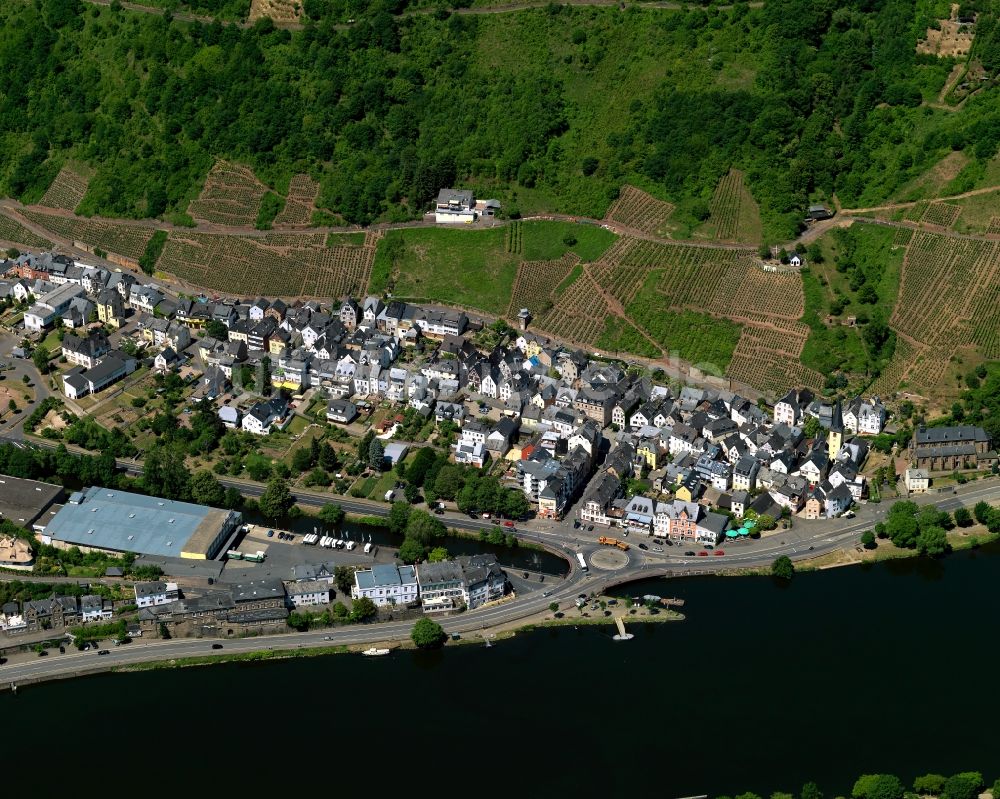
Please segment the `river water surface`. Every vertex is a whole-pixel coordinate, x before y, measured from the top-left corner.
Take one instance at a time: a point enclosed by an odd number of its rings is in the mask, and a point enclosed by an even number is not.
[[[115,753],[85,771],[109,776],[142,775],[162,791],[179,787],[223,795],[313,791],[369,797],[451,795],[670,797],[798,790],[805,780],[816,780],[829,797],[847,792],[857,774],[888,770],[910,783],[916,774],[981,769],[990,782],[1000,775],[1000,696],[993,677],[1000,652],[1000,548],[992,547],[938,561],[913,560],[798,575],[787,587],[766,578],[695,578],[630,586],[621,592],[684,596],[687,622],[631,626],[636,639],[617,644],[603,627],[545,629],[488,647],[475,644],[435,653],[400,652],[378,659],[346,656],[97,677],[23,688],[17,696],[0,695],[7,758],[24,774],[49,765],[55,737],[74,749]]]

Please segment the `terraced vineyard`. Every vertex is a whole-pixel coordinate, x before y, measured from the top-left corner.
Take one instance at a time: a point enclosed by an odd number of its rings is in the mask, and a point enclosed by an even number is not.
[[[631,185],[622,186],[618,199],[609,207],[605,219],[651,235],[661,234],[666,226],[669,218],[676,208],[673,204],[657,199],[651,195]]]
[[[743,172],[732,168],[718,185],[710,203],[710,217],[700,232],[718,240],[757,244],[761,241],[762,225],[758,206],[745,184]]]
[[[92,220],[81,218],[70,218],[48,214],[40,211],[24,210],[24,216],[36,224],[52,232],[55,236],[74,242],[81,242],[91,248],[95,248],[120,255],[133,260],[138,260],[154,232],[152,228],[103,220]]]
[[[982,318],[973,312],[975,304],[997,284],[1000,247],[996,242],[968,239],[958,239],[920,231],[914,234],[903,264],[898,300],[890,322],[894,328],[921,343],[941,347],[950,354],[956,346],[970,343],[975,327],[983,325]],[[972,327],[960,323],[970,319]]]
[[[572,342],[593,346],[605,331],[605,321],[612,313],[601,291],[586,271],[565,290],[555,305],[536,319],[535,324],[538,328],[554,336],[566,339]]]
[[[193,285],[236,296],[262,296],[339,298],[347,294],[358,296],[366,291],[374,258],[376,236],[367,237],[364,246],[317,246],[314,237],[298,237],[303,241],[293,246],[291,238],[281,238],[281,246],[272,246],[255,238],[175,231],[168,239],[156,268]]]
[[[766,272],[755,263],[750,255],[734,263],[739,267],[738,283],[735,289],[730,285],[720,284],[711,301],[705,308],[711,312],[746,320],[763,311],[767,316],[798,320],[804,312],[804,296],[801,276],[793,272]]]
[[[315,207],[315,202],[319,189],[319,184],[306,174],[297,174],[291,178],[284,208],[275,218],[274,225],[279,226],[306,226],[310,224]]]
[[[188,212],[193,218],[216,224],[236,226],[253,226],[256,222],[262,199],[267,189],[247,167],[220,160],[210,170],[202,191],[198,198],[189,205]]]
[[[991,235],[1000,235],[1000,216],[992,216],[987,229],[987,233]]]
[[[507,311],[508,318],[515,319],[521,308],[527,307],[536,315],[543,313],[555,304],[555,289],[567,278],[580,259],[575,253],[568,252],[559,260],[535,261],[524,261],[519,264],[511,295],[511,299]]]
[[[912,345],[907,339],[901,337],[897,339],[894,355],[882,372],[871,385],[869,391],[874,394],[881,396],[887,396],[895,392],[904,378],[905,374],[913,364],[914,359],[919,350]]]
[[[0,213],[0,241],[31,248],[46,249],[52,247],[52,242],[37,235],[18,221]]]
[[[935,202],[928,205],[921,219],[922,222],[940,226],[946,228],[950,228],[954,225],[962,211],[960,206],[939,202]]]
[[[63,166],[47,190],[39,201],[38,205],[72,211],[79,205],[86,193],[89,181],[86,177],[68,166]]]

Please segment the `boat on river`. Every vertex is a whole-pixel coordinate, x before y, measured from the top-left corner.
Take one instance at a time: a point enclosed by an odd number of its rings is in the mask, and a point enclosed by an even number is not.
[[[362,651],[362,655],[370,657],[383,656],[390,654],[391,649],[385,648],[380,648],[372,647]]]

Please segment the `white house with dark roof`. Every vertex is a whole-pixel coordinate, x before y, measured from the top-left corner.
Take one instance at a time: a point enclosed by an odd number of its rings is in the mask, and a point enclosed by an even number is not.
[[[435,206],[435,221],[442,224],[471,223],[476,220],[476,204],[473,192],[466,190],[444,188],[439,191]]]
[[[241,427],[246,431],[258,435],[269,435],[273,426],[281,430],[291,417],[287,402],[283,399],[275,397],[269,400],[261,401],[252,406],[243,418]]]

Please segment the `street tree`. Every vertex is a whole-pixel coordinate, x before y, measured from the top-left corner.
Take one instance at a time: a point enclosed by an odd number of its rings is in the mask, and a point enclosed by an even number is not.
[[[214,474],[207,470],[199,470],[192,475],[190,485],[191,495],[194,502],[205,505],[220,507],[224,505],[226,491]]]
[[[52,356],[50,350],[44,345],[39,344],[35,349],[32,355],[32,360],[35,366],[41,374],[47,374],[49,370],[49,363]]]
[[[934,796],[940,796],[945,784],[946,779],[943,775],[935,774],[926,774],[915,778],[913,785],[914,792],[918,794]]]
[[[551,612],[556,613],[559,609],[559,603],[555,601],[554,601],[549,604],[549,608]]]
[[[416,645],[420,648],[425,649],[437,648],[443,645],[447,639],[447,635],[439,624],[428,618],[425,617],[418,620],[414,626],[411,633],[411,638]]]
[[[361,597],[353,601],[351,611],[349,617],[352,622],[361,622],[369,619],[378,614],[378,609],[374,602],[367,597]]]
[[[267,519],[278,519],[288,514],[295,502],[288,485],[287,481],[279,477],[272,477],[268,482],[267,487],[259,500],[260,511]]]
[[[779,579],[790,580],[794,575],[794,565],[788,556],[782,555],[773,562],[771,569],[771,574]]]
[[[444,547],[433,547],[428,554],[428,562],[440,562],[447,561],[449,557],[448,550]]]
[[[531,506],[523,492],[519,490],[508,490],[504,498],[503,507],[503,513],[510,518],[517,519],[522,519],[528,516],[531,510]]]
[[[413,510],[409,503],[399,501],[392,504],[387,520],[387,524],[391,532],[397,535],[401,535],[405,533],[410,515]]]
[[[964,772],[949,777],[945,782],[940,795],[942,799],[976,799],[984,785],[983,775],[978,772]]]
[[[419,488],[413,484],[407,484],[404,489],[404,496],[407,502],[411,504],[416,504],[420,502],[421,497]]]
[[[326,503],[320,510],[318,516],[321,520],[327,524],[334,525],[340,524],[344,520],[345,513],[340,505],[331,503]]]
[[[963,507],[959,507],[953,512],[954,520],[957,526],[962,527],[970,527],[973,523],[972,515],[968,509]]]
[[[936,557],[946,553],[950,548],[947,538],[946,530],[939,526],[931,526],[921,530],[916,539],[916,546],[920,554]]]
[[[862,775],[856,782],[852,790],[852,799],[902,799],[904,792],[904,788],[897,776],[886,774],[876,774],[874,775]]]
[[[339,591],[345,595],[349,594],[354,584],[355,567],[342,565],[343,566],[335,566],[334,571],[334,581]]]
[[[862,534],[860,541],[866,549],[874,549],[876,546],[876,541],[875,534],[871,531],[867,531]]]
[[[443,537],[447,531],[444,525],[436,518],[425,510],[416,508],[409,516],[406,528],[406,537],[414,539],[424,547],[429,547],[435,539]]]
[[[987,524],[991,517],[994,509],[985,501],[978,501],[973,509],[973,514],[977,522],[981,524]]]
[[[426,549],[420,542],[413,538],[406,537],[398,550],[398,556],[405,564],[413,564],[423,559]]]

